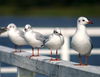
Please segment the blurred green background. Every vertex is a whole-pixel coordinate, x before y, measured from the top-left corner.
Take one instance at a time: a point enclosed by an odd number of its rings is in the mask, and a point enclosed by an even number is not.
[[[98,17],[99,16],[100,18],[100,0],[0,0],[0,16],[44,16],[42,17],[46,16],[50,17],[53,16],[51,17],[58,16],[56,17],[60,16],[64,16],[63,17],[65,16],[74,17],[80,16],[82,15],[92,17],[90,16],[94,17]]]

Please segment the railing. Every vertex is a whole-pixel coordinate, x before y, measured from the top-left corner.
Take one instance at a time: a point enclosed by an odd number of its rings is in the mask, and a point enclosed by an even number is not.
[[[35,77],[36,73],[44,74],[45,75],[49,77],[100,77],[100,67],[94,66],[77,66],[73,64],[77,64],[76,63],[68,61],[60,60],[62,61],[50,61],[50,57],[44,56],[34,57],[33,56],[30,60],[29,57],[31,54],[27,52],[17,53],[13,54],[14,50],[14,49],[8,47],[0,46],[0,62],[4,62],[12,65],[17,66],[18,76],[19,77]]]
[[[70,47],[70,41],[69,43],[70,38],[74,33],[76,29],[77,28],[61,28],[62,33],[64,37],[65,41],[64,45],[60,48],[58,53],[61,57],[62,60],[65,60],[70,61],[70,55],[73,54],[78,54],[78,53],[71,49],[70,49],[69,45]],[[98,27],[96,28],[92,27],[94,28],[90,27],[92,28],[87,28],[87,31],[90,36],[97,37],[95,36],[100,37],[100,28]],[[52,33],[54,28],[33,28],[34,32],[35,31],[41,32],[44,36],[45,34],[45,36],[51,34]],[[1,70],[2,73],[12,73],[10,72],[15,73],[17,72],[17,71],[16,67],[2,67]],[[45,55],[43,54],[48,55],[49,54],[50,56],[50,50],[46,49],[41,49],[40,52],[41,55]],[[98,48],[99,49],[96,48],[92,50],[91,54],[100,54],[100,49]],[[7,32],[6,32],[2,34],[1,33],[0,37],[7,37]],[[31,53],[31,49],[23,49],[23,51],[25,51],[29,53]],[[25,29],[23,28],[19,28],[23,30]],[[55,54],[55,52],[52,53]]]

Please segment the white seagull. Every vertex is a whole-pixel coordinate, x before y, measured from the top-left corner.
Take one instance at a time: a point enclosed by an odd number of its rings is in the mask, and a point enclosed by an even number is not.
[[[84,55],[86,55],[86,61],[84,65],[87,65],[87,55],[90,54],[91,51],[93,47],[91,40],[87,33],[87,31],[85,25],[88,24],[94,24],[90,21],[87,21],[89,20],[85,17],[79,17],[77,21],[77,28],[75,33],[72,38],[71,45],[73,49],[79,53],[79,60],[81,62],[77,65],[82,65],[81,60],[81,54]]]
[[[39,47],[43,47],[44,45],[44,43],[45,39],[43,35],[37,32],[33,31],[31,25],[27,24],[25,26],[25,34],[24,34],[26,42],[30,45],[32,46],[32,54],[29,58],[33,57],[34,55],[35,57],[34,52],[34,47],[37,47],[38,52],[37,55],[38,58],[39,54]]]
[[[11,23],[4,29],[8,31],[8,36],[10,39],[15,45],[15,51],[12,53],[16,53],[17,51],[17,45],[20,45],[20,53],[21,51],[22,45],[27,45],[27,43],[24,38],[24,32],[16,27],[16,25],[12,23]]]
[[[57,52],[60,47],[64,44],[64,38],[62,34],[61,33],[60,29],[59,28],[55,28],[52,34],[48,36],[48,37],[45,42],[45,46],[49,49],[51,49],[51,60],[50,61],[60,60],[57,58]],[[52,50],[56,50],[56,59],[54,59],[56,60],[52,59]]]

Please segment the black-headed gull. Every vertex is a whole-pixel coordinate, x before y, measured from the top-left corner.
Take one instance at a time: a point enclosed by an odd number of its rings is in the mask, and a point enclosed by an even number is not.
[[[51,60],[50,61],[60,60],[57,58],[57,53],[59,52],[57,52],[60,47],[64,44],[64,38],[62,34],[61,33],[60,29],[59,28],[55,28],[52,34],[49,35],[45,42],[46,47],[49,49],[51,49]],[[52,50],[56,50],[56,59],[54,59],[56,60],[52,59]]]
[[[5,29],[1,28],[0,29],[0,34],[6,31]]]
[[[77,21],[77,28],[75,33],[72,38],[71,45],[73,49],[79,53],[79,59],[80,63],[77,65],[82,65],[81,60],[81,54],[84,55],[86,55],[86,61],[84,65],[87,65],[87,56],[91,51],[93,47],[91,40],[87,33],[87,31],[85,25],[88,24],[92,24],[92,22],[91,21],[87,21],[89,20],[85,17],[79,17]]]
[[[24,34],[26,42],[30,45],[32,46],[32,54],[29,58],[33,57],[34,55],[35,57],[34,52],[34,47],[38,47],[37,48],[38,51],[37,56],[39,56],[39,47],[43,47],[44,45],[44,43],[45,39],[43,35],[37,32],[33,31],[31,25],[27,24],[25,26],[25,34]]]
[[[17,52],[17,45],[20,45],[20,53],[21,51],[22,45],[27,45],[27,43],[24,38],[24,32],[16,27],[16,25],[12,23],[11,23],[4,29],[8,31],[8,36],[10,39],[15,45],[15,51],[13,53]]]

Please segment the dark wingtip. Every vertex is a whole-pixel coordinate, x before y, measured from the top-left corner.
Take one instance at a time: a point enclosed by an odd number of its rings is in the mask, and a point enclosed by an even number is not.
[[[6,31],[5,29],[1,29],[0,27],[0,34]]]

